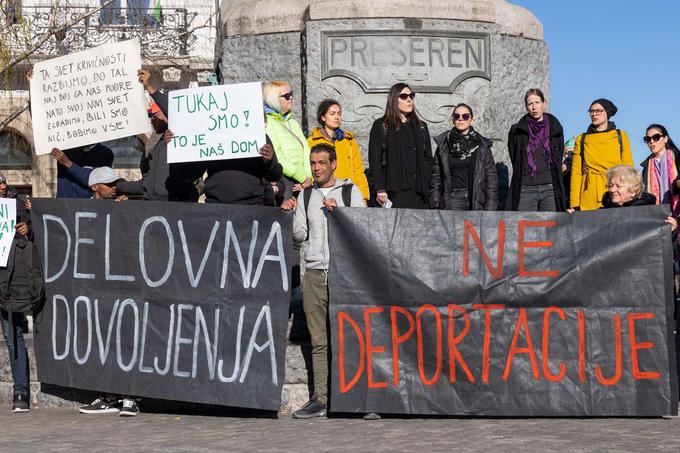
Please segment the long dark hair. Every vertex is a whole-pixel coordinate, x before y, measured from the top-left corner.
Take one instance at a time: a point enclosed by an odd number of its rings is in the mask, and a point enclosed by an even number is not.
[[[392,85],[389,91],[384,116],[384,122],[387,127],[397,131],[402,124],[400,111],[398,107],[399,95],[404,88],[409,88],[413,93],[413,91],[409,85],[405,83],[397,83]],[[421,122],[414,108],[410,115],[407,117],[409,121],[412,121],[419,126]]]
[[[669,134],[667,129],[662,125],[658,124],[652,124],[647,127],[645,132],[645,136],[651,129],[656,129],[660,131],[660,132],[669,139],[666,145],[668,149],[672,150],[675,154],[680,153],[680,151],[671,138]]]

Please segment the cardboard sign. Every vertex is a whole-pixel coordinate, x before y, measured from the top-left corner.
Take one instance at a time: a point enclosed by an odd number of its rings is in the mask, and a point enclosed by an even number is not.
[[[63,150],[149,132],[150,127],[143,87],[137,77],[137,70],[141,68],[140,44],[137,38],[127,41],[105,45],[39,63],[34,66],[31,82],[31,109],[36,155],[48,154],[55,147]]]
[[[11,249],[12,242],[15,235],[16,215],[16,199],[12,198],[0,198],[0,267],[6,267]]]
[[[329,309],[332,338],[332,409],[338,412],[504,416],[657,416],[678,414],[678,393],[673,328],[674,303],[670,227],[664,223],[667,213],[661,205],[577,213],[538,213],[364,209],[340,209],[328,216],[330,232]]]
[[[212,86],[173,91],[169,93],[169,128],[174,134],[174,138],[168,145],[168,163],[190,162],[259,157],[259,150],[265,143],[265,129],[261,83],[250,83]]]
[[[105,200],[35,199],[32,213],[36,244],[42,254],[46,296],[45,308],[36,321],[35,347],[40,381],[101,392],[278,411],[284,379],[292,254],[292,216],[277,209],[234,205],[128,201],[120,204]]]

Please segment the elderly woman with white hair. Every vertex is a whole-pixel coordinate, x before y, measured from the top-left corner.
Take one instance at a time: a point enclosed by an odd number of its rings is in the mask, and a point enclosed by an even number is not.
[[[263,96],[266,125],[265,130],[273,145],[279,162],[282,166],[286,185],[286,199],[292,187],[294,193],[312,185],[312,176],[309,162],[310,148],[300,125],[293,117],[294,93],[289,84],[282,81],[270,81],[263,86]]]
[[[606,174],[608,191],[603,195],[602,202],[602,208],[613,208],[639,206],[656,205],[656,197],[650,193],[644,192],[644,186],[641,173],[636,169],[627,165],[618,165],[607,170]],[[668,216],[665,222],[671,225],[673,232],[677,229],[678,222],[673,216]]]

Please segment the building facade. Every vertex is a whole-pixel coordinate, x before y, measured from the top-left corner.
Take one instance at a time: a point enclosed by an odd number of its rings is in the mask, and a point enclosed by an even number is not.
[[[161,9],[150,9],[148,0],[134,0],[49,2],[40,0],[6,0],[1,2],[0,21],[5,34],[0,50],[6,55],[0,66],[4,70],[0,82],[0,170],[8,177],[8,182],[22,192],[38,197],[52,197],[56,190],[56,164],[50,155],[35,156],[26,72],[34,63],[104,44],[138,37],[141,43],[143,67],[152,71],[155,84],[168,90],[206,84],[215,79],[214,64],[217,13],[218,7],[214,1],[207,0],[189,1],[163,0]],[[134,136],[106,143],[115,153],[114,167],[124,178],[138,178],[140,154],[144,145]],[[15,61],[26,52],[31,54],[7,70],[8,63]],[[52,31],[54,24],[66,27],[56,33]]]

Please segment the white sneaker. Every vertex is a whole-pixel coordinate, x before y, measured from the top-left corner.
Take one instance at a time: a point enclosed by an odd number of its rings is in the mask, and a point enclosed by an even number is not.
[[[135,399],[125,398],[123,401],[122,407],[119,414],[121,416],[135,416],[139,413],[139,409]]]

